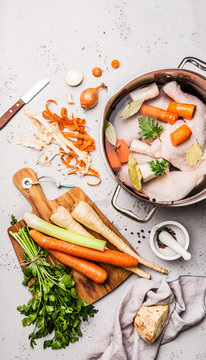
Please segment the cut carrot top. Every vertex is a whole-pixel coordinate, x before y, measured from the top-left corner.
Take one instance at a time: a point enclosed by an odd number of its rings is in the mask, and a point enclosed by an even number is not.
[[[114,171],[119,171],[121,169],[121,165],[120,160],[116,151],[115,150],[114,146],[110,143],[109,142],[105,136],[105,147],[106,153],[109,163],[111,167]]]
[[[120,162],[123,163],[128,162],[128,158],[129,158],[130,151],[126,143],[123,139],[119,139],[118,141],[117,139],[116,146],[116,151],[118,155]]]
[[[170,135],[171,141],[174,147],[182,143],[188,139],[192,134],[192,132],[190,128],[185,124],[178,128],[173,132]]]
[[[190,120],[193,118],[196,109],[196,105],[180,103],[175,102],[171,101],[169,104],[168,109],[166,109],[170,112],[177,114],[177,115]]]
[[[142,105],[141,109],[140,110],[140,114],[144,115],[145,116],[150,116],[153,118],[154,118],[167,122],[173,125],[178,118],[178,115],[162,109],[149,105]]]

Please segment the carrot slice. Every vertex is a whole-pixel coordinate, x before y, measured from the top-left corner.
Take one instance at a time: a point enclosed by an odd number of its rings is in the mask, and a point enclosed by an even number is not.
[[[105,147],[106,153],[109,163],[113,170],[118,171],[121,169],[121,165],[120,160],[116,151],[115,150],[114,146],[108,142],[108,141],[105,137]]]
[[[141,115],[150,116],[153,118],[154,118],[167,122],[173,125],[178,118],[178,115],[173,113],[156,107],[149,105],[142,105],[140,112]]]
[[[190,120],[193,118],[196,109],[196,105],[180,103],[175,102],[171,101],[168,106],[167,111],[177,114],[177,115]]]
[[[170,135],[171,141],[174,147],[182,143],[188,139],[192,134],[192,132],[190,128],[185,124],[178,128],[173,132]]]
[[[123,139],[119,139],[121,140],[117,140],[116,146],[117,150],[116,151],[118,155],[120,162],[123,163],[128,162],[128,158],[129,158],[130,151],[126,143]]]

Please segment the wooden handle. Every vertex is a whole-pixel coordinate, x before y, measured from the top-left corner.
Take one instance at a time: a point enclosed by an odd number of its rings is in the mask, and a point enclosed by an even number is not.
[[[38,181],[36,174],[31,168],[23,168],[14,174],[13,179],[13,181],[15,185],[26,198],[32,206],[33,212],[38,215],[44,218],[45,218],[45,214],[49,213],[48,212],[48,208],[51,203],[51,211],[53,210],[52,205],[53,201],[48,200],[45,196],[40,185],[39,184],[35,185],[32,185],[29,189],[25,189],[22,184],[22,181],[27,178],[31,179],[33,183]],[[43,214],[44,216],[41,215]]]
[[[10,121],[13,116],[25,105],[24,101],[20,99],[20,100],[15,103],[10,109],[1,116],[0,121],[0,130],[6,125],[8,121]]]

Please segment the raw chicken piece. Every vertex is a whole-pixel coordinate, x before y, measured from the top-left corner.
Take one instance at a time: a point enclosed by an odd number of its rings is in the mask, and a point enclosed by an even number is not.
[[[125,185],[130,187],[134,189],[134,188],[130,180],[128,172],[128,164],[123,164],[121,167],[120,171],[118,172],[118,176],[121,182],[125,184]]]
[[[206,112],[206,107],[205,105],[200,99],[193,95],[183,92],[177,82],[173,81],[168,83],[163,87],[163,89],[165,93],[166,94],[175,101],[177,102],[190,104],[194,104],[197,106],[196,111],[196,113],[200,115],[205,119],[206,117],[205,110]],[[192,121],[190,120],[185,119],[185,121],[190,123]],[[194,122],[194,118],[193,117],[192,122]]]
[[[136,114],[131,117],[127,119],[120,119],[119,116],[115,117],[114,124],[115,129],[116,133],[117,139],[124,139],[128,146],[129,147],[134,139],[139,139],[140,137],[141,136],[137,133],[140,131],[138,119],[138,117]]]
[[[152,180],[148,182],[143,184],[142,190],[151,200],[155,198],[157,202],[164,201],[176,201],[182,199],[188,195],[193,189],[198,182],[202,175],[206,175],[206,160],[203,160],[197,169],[192,172],[174,171],[170,172],[167,174]],[[121,181],[126,185],[134,189],[135,190],[130,180],[128,173],[128,168],[127,164],[124,164],[118,174]]]
[[[153,160],[155,161],[156,159],[148,155],[143,154],[134,152],[132,152],[132,153],[136,160],[138,164],[144,164],[150,161],[154,161]]]
[[[115,116],[113,124],[115,128],[117,139],[124,139],[126,142],[128,146],[130,146],[133,140],[135,139],[139,139],[142,137],[137,133],[142,130],[139,127],[138,117],[142,117],[143,116],[139,115],[136,114],[131,117],[127,119],[120,119],[120,115],[122,111],[122,106],[119,111],[115,114]],[[171,99],[168,98],[162,90],[161,89],[159,97],[158,98],[152,99],[145,102],[145,104],[156,106],[161,108],[166,109]],[[166,123],[164,123],[160,121],[160,123],[164,124]]]
[[[167,174],[152,180],[152,181],[143,184],[142,190],[147,194],[150,199],[156,199],[156,201],[174,201],[182,199],[188,195],[193,189],[198,182],[201,177],[206,174],[206,160],[204,160],[195,170],[191,172],[179,171],[173,171]]]
[[[151,99],[145,102],[146,105],[149,105],[157,107],[162,109],[167,110],[168,105],[171,100],[165,93],[162,88],[159,93],[159,96],[154,99]],[[165,122],[160,122],[163,124],[165,124]]]
[[[196,97],[192,95],[184,93],[176,82],[170,82],[163,88],[167,95],[169,95],[174,101],[191,104],[195,104],[197,108],[196,112],[192,120],[177,120],[175,124],[167,124],[164,126],[164,130],[161,136],[162,143],[157,138],[153,143],[150,150],[153,152],[156,157],[161,157],[167,160],[174,166],[179,169],[183,171],[191,171],[197,168],[199,164],[192,167],[188,165],[186,161],[186,157],[187,151],[190,145],[194,144],[197,139],[201,147],[203,154],[206,148],[206,106]],[[184,124],[185,123],[190,127],[192,131],[192,135],[188,140],[181,144],[175,147],[172,144],[170,138],[170,133],[177,129],[179,127]]]

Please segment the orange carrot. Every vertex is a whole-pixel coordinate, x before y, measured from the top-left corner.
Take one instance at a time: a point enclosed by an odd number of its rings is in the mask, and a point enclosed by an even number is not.
[[[153,106],[147,105],[142,105],[141,109],[140,110],[140,114],[141,114],[145,116],[150,116],[153,118],[154,118],[167,122],[173,125],[178,118],[178,115],[170,112]]]
[[[101,68],[97,67],[93,68],[92,72],[93,76],[98,77],[100,77],[102,75],[102,71]]]
[[[177,115],[190,120],[193,118],[196,109],[196,105],[180,103],[175,102],[171,101],[168,106],[167,111],[177,114]]]
[[[119,251],[110,250],[108,249],[104,251],[100,251],[88,248],[78,245],[59,240],[56,239],[49,236],[47,236],[36,230],[32,229],[29,233],[35,242],[42,247],[49,250],[55,250],[63,252],[71,255],[90,260],[95,261],[101,262],[118,266],[123,267],[132,267],[138,265],[138,260],[130,255],[123,253]]]
[[[119,139],[121,140],[117,140],[116,146],[117,150],[116,151],[118,155],[120,162],[123,163],[128,162],[128,158],[129,158],[130,151],[126,143],[123,139]]]
[[[118,68],[120,64],[119,60],[114,59],[113,61],[112,59],[111,65],[114,69]]]
[[[188,139],[192,134],[192,132],[190,128],[185,124],[175,130],[174,132],[170,133],[171,143],[172,141],[173,146],[176,146],[182,143]]]
[[[108,142],[108,141],[105,137],[105,145],[106,153],[109,163],[113,170],[118,171],[121,169],[121,165],[120,160],[116,151],[115,150],[114,146]]]
[[[62,252],[53,250],[49,250],[50,253],[58,260],[64,264],[80,272],[92,280],[98,283],[104,283],[107,278],[108,274],[107,274],[106,270],[105,270],[99,266],[86,260],[66,254]]]

